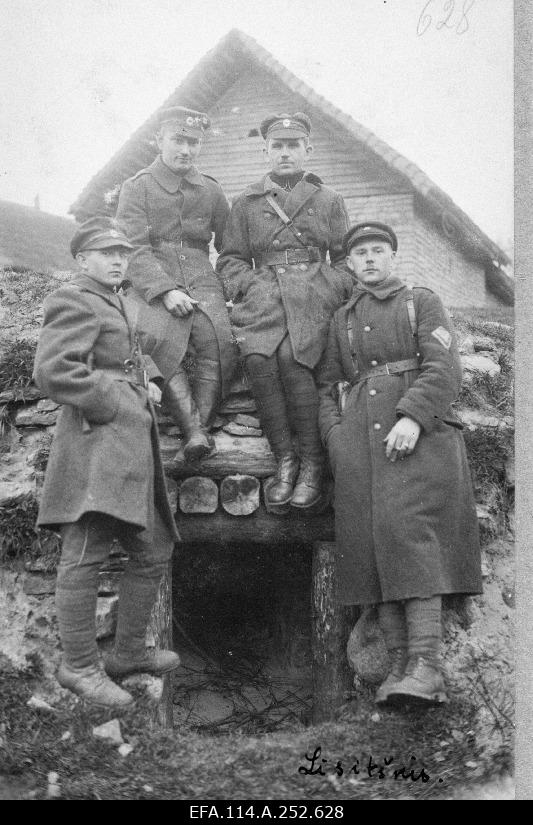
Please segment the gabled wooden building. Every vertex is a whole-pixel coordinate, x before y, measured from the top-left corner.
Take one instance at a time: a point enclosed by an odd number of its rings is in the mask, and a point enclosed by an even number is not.
[[[315,150],[309,168],[343,195],[352,221],[378,219],[391,224],[398,233],[400,248],[397,273],[408,282],[432,287],[449,306],[493,306],[513,303],[513,281],[503,268],[511,263],[505,253],[483,233],[463,211],[413,163],[403,157],[378,137],[327,101],[289,71],[252,38],[237,30],[231,30],[201,61],[159,108],[180,105],[208,112],[212,120],[212,128],[206,138],[200,161],[200,169],[218,179],[230,199],[266,172],[258,123],[270,112],[304,110],[311,117],[313,125],[312,140]],[[79,221],[102,211],[113,215],[120,186],[125,179],[151,162],[157,152],[154,133],[158,109],[132,136],[121,149],[89,183],[70,210]]]

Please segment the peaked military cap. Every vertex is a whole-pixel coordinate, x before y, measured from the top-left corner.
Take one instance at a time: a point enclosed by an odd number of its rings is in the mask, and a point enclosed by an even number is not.
[[[260,129],[262,135],[265,140],[272,138],[292,138],[309,137],[311,130],[311,122],[308,116],[302,112],[297,112],[292,115],[286,113],[270,115],[261,122]]]
[[[398,241],[395,233],[390,226],[383,223],[367,221],[367,222],[359,223],[348,230],[343,239],[343,246],[344,254],[348,255],[352,247],[360,241],[370,238],[383,240],[387,242],[391,245],[394,252],[398,250]]]
[[[158,117],[158,122],[160,129],[163,124],[171,124],[177,133],[187,137],[201,138],[205,132],[209,129],[211,123],[207,114],[179,106],[175,106],[161,111]]]
[[[80,252],[88,250],[94,250],[115,247],[121,247],[133,250],[133,246],[124,233],[114,220],[105,216],[97,216],[89,219],[84,222],[78,227],[70,244],[70,249],[74,258]]]

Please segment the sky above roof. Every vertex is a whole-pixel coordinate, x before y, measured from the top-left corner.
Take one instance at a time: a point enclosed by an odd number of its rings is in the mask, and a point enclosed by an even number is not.
[[[0,26],[2,119],[0,123],[0,198],[31,205],[39,193],[41,208],[64,216],[85,185],[177,86],[210,48],[235,26],[253,37],[286,67],[421,168],[439,186],[498,244],[509,252],[513,226],[513,0],[254,0],[98,0],[0,0]]]

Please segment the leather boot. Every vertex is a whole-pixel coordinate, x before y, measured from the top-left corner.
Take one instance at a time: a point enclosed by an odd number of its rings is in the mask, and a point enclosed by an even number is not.
[[[424,704],[442,704],[448,701],[446,693],[442,670],[420,656],[416,657],[410,657],[404,677],[392,687],[389,693],[389,700],[406,702],[413,701]]]
[[[404,676],[408,657],[406,647],[401,647],[389,651],[390,669],[389,673],[384,681],[377,690],[375,698],[375,703],[379,705],[389,703],[389,696],[397,686]]]
[[[97,706],[115,709],[121,709],[130,706],[134,701],[133,696],[111,681],[97,664],[82,668],[73,668],[62,661],[57,673],[57,680],[61,686],[70,690],[84,699]]]
[[[302,509],[310,508],[320,500],[322,494],[323,458],[314,458],[302,457],[300,465],[300,470],[291,500],[291,506]]]
[[[152,648],[145,648],[141,655],[121,655],[113,652],[104,657],[104,665],[106,673],[113,678],[124,677],[136,673],[148,673],[158,676],[176,669],[180,664],[180,659],[177,653],[169,650],[156,650]]]
[[[163,396],[163,402],[171,416],[179,426],[185,438],[183,450],[187,463],[196,463],[209,454],[212,450],[213,445],[209,443],[207,434],[202,424],[197,406],[194,401],[187,377],[182,367],[165,385]]]
[[[209,430],[218,408],[221,396],[221,368],[219,362],[205,358],[197,358],[195,361],[195,366],[192,378],[192,386],[193,394],[198,410],[202,426]]]
[[[282,505],[288,503],[291,499],[299,467],[299,459],[293,451],[283,455],[279,461],[274,482],[270,485],[266,494],[268,499],[268,503],[274,505]]]

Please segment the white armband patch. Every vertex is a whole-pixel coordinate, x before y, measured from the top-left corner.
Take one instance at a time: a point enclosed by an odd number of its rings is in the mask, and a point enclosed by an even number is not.
[[[450,349],[452,338],[450,332],[444,327],[441,326],[432,331],[431,335],[435,337],[439,342],[443,346],[448,350]]]

